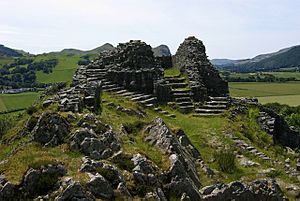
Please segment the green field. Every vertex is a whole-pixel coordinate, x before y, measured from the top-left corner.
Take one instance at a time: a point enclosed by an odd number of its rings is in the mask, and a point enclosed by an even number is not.
[[[262,103],[278,102],[284,104],[293,105],[291,106],[300,105],[300,82],[275,83],[252,82],[246,83],[248,82],[231,82],[230,84],[229,82],[230,91],[230,95],[234,97],[258,97],[259,101]]]
[[[80,59],[80,55],[61,54],[51,53],[52,54],[48,54],[38,55],[35,61],[53,59],[58,59],[58,65],[54,68],[52,73],[48,74],[46,74],[40,71],[37,72],[37,81],[41,83],[45,83],[64,82],[70,82],[75,72],[78,67],[77,63]]]
[[[278,78],[296,78],[296,80],[300,80],[300,72],[260,72],[258,73],[231,73],[229,77],[234,78],[248,78],[249,76],[253,76],[258,75],[262,77],[264,77],[264,75],[272,75]]]
[[[25,108],[29,106],[36,100],[39,95],[39,93],[37,92],[24,92],[26,93],[14,94],[0,94],[0,112],[5,111],[9,111],[9,110]]]

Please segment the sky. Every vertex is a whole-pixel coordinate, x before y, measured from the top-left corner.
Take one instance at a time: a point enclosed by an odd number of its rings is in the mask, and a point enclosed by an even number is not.
[[[34,54],[61,50],[65,48],[76,48],[86,50],[94,48],[108,42],[115,46],[121,42],[126,42],[132,39],[140,39],[154,47],[164,43],[169,46],[173,55],[186,36],[195,36],[204,42],[209,58],[229,58],[233,59],[244,58],[250,58],[262,53],[273,52],[283,48],[295,45],[300,45],[300,0],[0,0],[0,44],[10,47],[24,50]]]

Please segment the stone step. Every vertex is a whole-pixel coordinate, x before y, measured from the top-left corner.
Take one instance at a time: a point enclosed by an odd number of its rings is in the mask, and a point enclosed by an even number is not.
[[[87,72],[86,75],[88,77],[94,77],[103,76],[101,75],[105,76],[107,74],[104,72]]]
[[[94,81],[101,81],[102,79],[102,77],[89,77],[91,78],[87,78],[88,83],[89,82]]]
[[[225,105],[207,105],[205,104],[198,107],[201,109],[225,109],[228,107]]]
[[[225,101],[209,101],[204,103],[207,105],[226,105],[229,103]]]
[[[182,110],[189,110],[189,111],[194,109],[194,106],[193,105],[189,105],[187,106],[179,106],[179,109]]]
[[[225,97],[220,96],[222,97],[215,97],[209,96],[209,99],[212,101],[227,101],[228,99],[228,97],[224,96]]]
[[[120,95],[124,97],[128,97],[132,98],[132,95],[136,94],[134,92],[130,92],[126,91],[128,92],[121,94]]]
[[[116,94],[121,95],[127,92],[129,92],[125,89],[122,90],[118,91],[117,90]]]
[[[188,102],[178,102],[177,105],[180,106],[193,106],[194,107],[192,102],[190,101]]]
[[[174,89],[171,91],[173,94],[178,93],[189,93],[190,91],[190,89]]]
[[[171,83],[167,84],[167,85],[174,89],[180,88],[184,88],[188,86],[188,83]]]
[[[134,101],[138,101],[145,100],[152,97],[152,95],[148,95],[138,94],[138,95],[130,100]]]
[[[180,73],[179,75],[167,76],[166,75],[165,79],[169,79],[172,78],[170,79],[175,78],[181,78],[182,77]]]
[[[163,114],[166,115],[170,113],[167,111],[161,110],[163,111],[159,111],[160,114]]]
[[[134,98],[142,96],[146,95],[145,94],[135,93],[135,92],[130,96],[132,100],[132,98]]]
[[[194,110],[196,111],[194,112],[199,113],[222,113],[226,111],[227,110],[217,109],[202,109],[198,108]]]
[[[110,84],[108,85],[102,85],[102,88],[103,90],[117,87],[119,86],[115,84]]]
[[[152,97],[150,98],[145,100],[139,101],[140,103],[145,104],[151,104],[152,102],[152,104],[156,103],[157,99],[156,97]]]
[[[196,113],[192,115],[195,117],[199,117],[212,116],[218,116],[222,114],[220,113],[216,113],[218,114],[214,113]]]
[[[186,78],[184,77],[168,77],[164,79],[169,83],[181,83],[186,81]]]
[[[155,110],[153,111],[158,111],[156,112],[162,111],[162,109],[158,107],[153,109]]]
[[[188,96],[186,97],[175,98],[175,101],[178,102],[184,102],[191,101],[191,98]]]
[[[165,116],[172,118],[176,118],[176,115],[174,114],[168,114]]]
[[[117,87],[105,89],[102,91],[113,92],[119,91],[124,89],[124,87],[121,87],[117,86]]]
[[[143,105],[148,108],[150,108],[154,107],[154,104],[152,103],[148,104]]]
[[[94,68],[96,69],[86,69],[86,72],[90,73],[94,73],[95,71],[95,73],[100,72],[105,72],[106,74],[107,70],[108,69],[104,69],[98,68],[99,69]]]
[[[185,93],[179,92],[181,93],[173,93],[173,97],[178,98],[188,97],[191,95],[189,93]]]

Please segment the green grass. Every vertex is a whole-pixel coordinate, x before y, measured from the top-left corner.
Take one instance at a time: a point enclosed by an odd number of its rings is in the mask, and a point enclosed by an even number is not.
[[[0,99],[0,111],[6,111],[7,110],[6,106],[1,98]],[[0,97],[1,97],[1,96],[0,95]]]
[[[296,106],[300,105],[300,95],[287,95],[285,96],[272,96],[262,97],[258,97],[259,102],[263,104],[270,103],[278,102],[278,103],[282,104],[286,104],[292,106]]]
[[[167,68],[169,69],[165,69],[164,72],[165,77],[168,77],[177,76],[181,74],[179,70],[180,69],[174,68]]]
[[[37,81],[41,83],[45,83],[64,82],[71,82],[73,76],[75,72],[78,67],[77,63],[80,59],[80,55],[59,54],[55,53],[50,53],[52,54],[46,54],[38,55],[35,59],[35,61],[45,60],[52,59],[58,59],[58,63],[56,67],[54,68],[52,73],[46,74],[42,72],[41,71],[37,72]]]
[[[300,72],[260,72],[258,73],[231,73],[229,77],[236,78],[240,77],[241,78],[249,78],[247,77],[252,76],[259,75],[260,77],[264,77],[264,75],[270,74],[268,75],[273,75],[278,78],[289,78],[293,77],[297,79],[298,80],[300,80]]]
[[[36,100],[39,95],[39,93],[37,92],[24,92],[26,93],[14,94],[0,94],[0,111],[4,111],[16,109],[26,108],[29,106]]]
[[[0,67],[6,64],[11,63],[14,59],[10,57],[0,57]]]
[[[296,95],[300,94],[300,82],[277,83],[272,83],[252,82],[231,82],[230,84],[229,82],[230,92],[231,96],[238,97],[240,96],[245,97],[258,97],[273,96],[292,95]]]
[[[275,83],[252,82],[231,82],[230,84],[229,82],[230,91],[230,95],[234,97],[258,97],[259,101],[261,101],[261,103],[265,103],[278,102],[283,104],[287,104],[293,106],[299,105],[300,103],[300,82]]]

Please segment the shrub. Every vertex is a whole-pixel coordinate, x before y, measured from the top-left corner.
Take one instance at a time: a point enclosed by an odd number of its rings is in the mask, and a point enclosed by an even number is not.
[[[214,157],[221,171],[228,173],[232,173],[235,168],[235,155],[233,150],[231,149],[220,149],[222,150],[218,150],[214,153]]]
[[[26,110],[27,114],[31,115],[36,112],[38,111],[37,107],[33,105],[31,106],[29,106]]]
[[[14,126],[14,120],[11,115],[0,115],[0,137],[5,134],[8,130]]]

